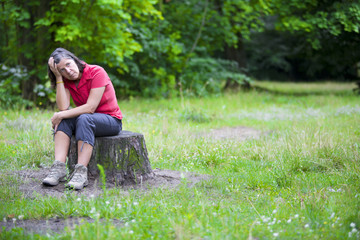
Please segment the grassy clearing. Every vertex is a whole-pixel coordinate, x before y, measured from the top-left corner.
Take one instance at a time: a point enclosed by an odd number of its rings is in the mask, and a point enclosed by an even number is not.
[[[360,118],[359,96],[353,96],[351,84],[299,84],[271,83],[276,92],[250,92],[198,99],[187,99],[159,100],[135,99],[118,103],[125,114],[124,129],[144,133],[153,168],[160,168],[196,172],[214,176],[211,180],[197,185],[193,188],[188,188],[186,178],[178,189],[157,189],[151,192],[111,190],[100,198],[79,198],[68,192],[62,199],[38,196],[34,199],[26,199],[16,190],[19,182],[7,174],[11,170],[36,168],[42,165],[50,165],[52,161],[53,147],[50,125],[51,111],[10,111],[0,110],[0,164],[3,170],[0,175],[0,219],[11,221],[18,218],[31,219],[44,219],[54,217],[90,217],[96,219],[109,219],[108,224],[101,223],[85,224],[73,230],[67,229],[64,233],[50,236],[27,235],[20,229],[0,233],[2,239],[74,239],[124,238],[129,239],[330,239],[359,239],[360,213],[360,166],[359,162]],[[208,139],[192,137],[196,133],[226,126],[246,126],[271,133],[258,140],[239,141],[212,141]],[[123,222],[123,227],[115,227],[110,220],[116,218]],[[270,83],[258,83],[268,87]]]

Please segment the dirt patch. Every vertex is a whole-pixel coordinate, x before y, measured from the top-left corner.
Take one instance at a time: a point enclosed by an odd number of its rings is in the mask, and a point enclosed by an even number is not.
[[[4,227],[6,231],[8,231],[15,227],[24,229],[25,234],[30,233],[40,234],[43,235],[48,234],[59,233],[63,232],[66,227],[73,229],[80,225],[87,223],[94,223],[96,219],[88,218],[75,218],[71,217],[66,219],[57,218],[53,218],[45,220],[22,220],[12,221],[12,220],[5,222],[0,222],[0,235],[1,233],[1,228]],[[112,220],[99,219],[100,224],[110,223],[116,226],[116,227],[123,226],[124,223],[121,221],[116,219]]]
[[[125,194],[131,189],[149,190],[155,188],[176,188],[185,178],[190,187],[201,181],[210,179],[210,177],[206,175],[201,175],[193,173],[179,172],[179,171],[155,169],[153,177],[138,183],[128,182],[121,186],[116,186],[114,183],[106,182],[106,189],[110,189],[117,188]],[[43,168],[38,170],[25,170],[13,172],[20,180],[21,183],[18,189],[24,194],[26,198],[33,198],[37,195],[56,197],[63,197],[65,192],[69,191],[65,186],[65,182],[53,187],[46,186],[42,184],[42,181],[46,176],[49,171],[49,168]],[[72,191],[75,195],[91,197],[96,197],[102,194],[103,191],[101,183],[99,183],[99,179],[89,175],[89,185],[81,191]]]
[[[211,176],[188,173],[170,170],[155,169],[153,177],[137,184],[130,182],[122,186],[117,186],[110,182],[106,182],[106,189],[118,189],[123,194],[128,194],[129,191],[133,189],[138,189],[146,191],[156,188],[168,188],[166,189],[176,188],[185,179],[190,188],[200,181],[209,180]],[[0,222],[0,236],[3,227],[8,231],[16,227],[24,228],[25,233],[50,234],[54,232],[60,233],[67,227],[73,228],[77,225],[94,222],[94,219],[81,217],[82,218],[75,218],[71,217],[66,219],[58,218],[53,218],[45,220],[22,220],[9,218]],[[42,179],[44,179],[50,168],[44,168],[37,170],[23,170],[10,173],[20,179],[19,191],[23,193],[26,198],[34,198],[39,195],[61,198],[66,196],[66,191],[70,191],[65,187],[65,183],[61,183],[54,187],[47,187],[42,184]],[[90,198],[100,196],[103,192],[99,179],[89,176],[89,185],[81,191],[72,191],[72,194]],[[109,221],[118,226],[124,225],[120,220],[114,219]],[[99,220],[104,222],[106,220]]]
[[[269,132],[266,132],[247,127],[242,126],[239,126],[235,127],[227,127],[216,129],[212,129],[209,131],[198,134],[197,137],[203,137],[208,139],[219,140],[225,140],[229,139],[232,140],[243,141],[253,139],[258,139],[262,136],[269,134]]]

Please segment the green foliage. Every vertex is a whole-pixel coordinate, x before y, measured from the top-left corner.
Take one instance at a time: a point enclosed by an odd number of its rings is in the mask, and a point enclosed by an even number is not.
[[[105,172],[103,166],[102,166],[99,164],[97,164],[98,170],[99,168],[100,176],[100,177],[102,188],[104,192],[105,194],[106,192],[106,177]]]
[[[168,32],[169,24],[167,20],[156,21],[156,20],[145,23],[139,20],[138,19],[130,29],[134,35],[136,40],[143,46],[142,51],[133,55],[131,59],[126,59],[126,63],[129,67],[129,71],[123,74],[130,91],[130,95],[139,95],[147,97],[169,97],[176,96],[176,76],[181,68],[181,64],[184,58],[183,51],[183,45],[177,41],[181,36],[179,32],[175,32],[167,34],[160,33],[164,31]]]
[[[41,0],[1,1],[0,31],[4,33],[0,37],[0,62],[11,68],[24,68],[28,75],[10,87],[8,81],[5,85],[5,79],[0,80],[11,93],[13,100],[7,100],[11,106],[13,102],[23,105],[19,97],[35,102],[34,106],[46,106],[54,104],[55,98],[46,75],[46,64],[50,53],[57,47],[65,47],[89,63],[102,65],[109,73],[120,98],[139,96],[162,98],[176,97],[180,95],[203,96],[220,93],[224,88],[234,87],[250,81],[250,75],[259,78],[276,79],[280,78],[303,79],[335,78],[339,79],[356,78],[355,65],[358,61],[360,52],[355,50],[359,41],[360,6],[359,1],[289,1],[280,0],[260,1],[208,0],[202,1],[190,0],[184,1],[126,0],[120,1],[98,0],[89,1],[71,0],[51,1]]]
[[[134,21],[134,25],[130,28],[136,39],[143,47],[142,51],[133,55],[131,59],[125,60],[130,70],[123,76],[127,81],[127,87],[132,90],[131,94],[149,97],[164,97],[168,98],[182,94],[197,96],[202,96],[215,93],[219,94],[222,90],[227,79],[236,82],[241,82],[249,79],[240,69],[235,61],[215,58],[216,51],[223,51],[224,44],[235,45],[239,41],[238,34],[240,30],[230,29],[233,23],[230,17],[235,8],[234,3],[229,4],[224,10],[212,2],[200,2],[192,0],[187,2],[173,1],[167,4],[161,5],[164,19],[144,22],[140,20]],[[247,16],[240,15],[236,21],[243,22],[245,18],[251,23],[250,8],[247,12]],[[247,25],[242,25],[242,30],[249,26]],[[218,28],[219,24],[225,28]],[[257,26],[253,23],[252,27]],[[222,2],[219,4],[227,4]]]
[[[224,60],[220,59],[208,58],[191,58],[189,61],[180,78],[180,82],[187,95],[192,95],[205,96],[209,94],[220,94],[224,86],[226,81],[236,82],[240,84],[245,81],[251,82],[251,79],[243,73],[239,71],[239,67],[235,61]]]
[[[359,0],[351,1],[336,1],[324,2],[316,0],[306,1],[296,0],[291,2],[280,0],[275,0],[267,2],[273,13],[278,15],[280,21],[277,21],[276,28],[280,30],[294,32],[303,32],[314,48],[317,49],[322,46],[322,38],[327,35],[338,36],[347,32],[351,32],[356,34],[359,33],[360,13],[359,15],[360,9]]]
[[[45,26],[50,27],[49,34],[55,35],[54,41],[64,47],[76,50],[76,54],[91,62],[98,62],[109,66],[110,68],[115,66],[118,71],[123,71],[128,69],[124,62],[124,58],[129,57],[136,52],[140,51],[142,47],[138,42],[134,40],[133,35],[129,29],[132,24],[132,18],[144,18],[144,16],[153,16],[161,18],[161,13],[155,10],[151,1],[130,0],[126,1],[117,1],[97,0],[85,5],[79,1],[65,0],[60,2],[54,1],[50,11],[46,12],[46,18],[38,20],[35,25],[39,26]],[[74,46],[75,42],[81,43]]]
[[[26,69],[20,67],[14,68],[10,68],[3,64],[0,64],[0,108],[6,108],[4,109],[12,108],[16,109],[21,108],[25,108],[33,106],[32,102],[22,98],[21,95],[21,81],[29,77]]]
[[[358,27],[360,23],[360,3],[358,0],[354,1],[328,1],[326,2],[314,0],[308,1],[289,1],[276,0],[272,1],[263,1],[263,7],[267,16],[264,20],[266,24],[264,33],[252,33],[251,40],[247,42],[247,52],[249,57],[248,61],[249,71],[255,77],[264,79],[298,79],[302,80],[325,79],[353,79],[358,78],[357,70],[355,66],[360,57],[360,52],[354,51],[359,40]]]
[[[346,33],[338,37],[334,38],[328,36],[323,38],[321,42],[322,46],[318,49],[314,49],[310,43],[307,43],[306,36],[300,33],[289,34],[288,32],[278,32],[270,27],[261,33],[256,33],[252,35],[252,40],[246,43],[247,47],[249,69],[249,73],[257,79],[277,79],[286,81],[297,80],[309,81],[317,79],[335,79],[344,80],[357,78],[356,63],[360,57],[360,52],[352,50],[356,47],[356,42],[360,40],[360,37],[351,33]],[[269,22],[273,22],[273,19],[268,19]]]

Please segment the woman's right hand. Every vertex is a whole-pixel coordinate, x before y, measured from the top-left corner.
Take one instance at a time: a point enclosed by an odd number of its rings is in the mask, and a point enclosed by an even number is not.
[[[52,57],[50,57],[48,63],[49,66],[51,71],[53,72],[56,78],[62,77],[62,76],[58,70],[57,68],[57,64],[54,62],[54,58]]]

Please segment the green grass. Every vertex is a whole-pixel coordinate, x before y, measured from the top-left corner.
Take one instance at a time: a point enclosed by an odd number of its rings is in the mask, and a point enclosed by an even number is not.
[[[20,216],[26,219],[45,219],[53,217],[91,217],[95,219],[109,219],[107,223],[99,222],[84,224],[71,231],[68,227],[64,233],[51,236],[27,235],[20,229],[0,233],[2,239],[173,239],[358,239],[360,222],[360,108],[359,97],[352,93],[353,85],[337,83],[295,84],[261,82],[256,84],[273,91],[229,93],[218,97],[163,100],[135,99],[119,102],[124,115],[124,130],[144,133],[152,167],[193,172],[214,176],[209,181],[200,183],[189,189],[186,178],[177,189],[156,189],[147,192],[135,190],[128,192],[111,189],[104,196],[88,199],[67,193],[61,199],[39,196],[33,199],[26,198],[17,190],[20,181],[6,173],[14,170],[37,168],[43,165],[49,166],[53,160],[53,146],[50,121],[52,111],[20,111],[0,110],[0,164],[2,171],[0,175],[0,219]],[[214,141],[203,138],[194,138],[194,134],[216,128],[246,126],[270,133],[258,140],[238,141]],[[119,227],[111,223],[111,219],[119,219],[124,223]]]

